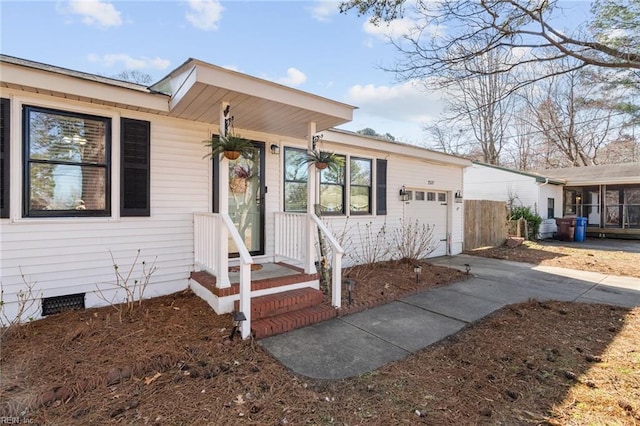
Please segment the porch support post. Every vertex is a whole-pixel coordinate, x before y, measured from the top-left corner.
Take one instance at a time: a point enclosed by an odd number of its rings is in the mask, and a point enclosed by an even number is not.
[[[228,271],[228,259],[229,255],[228,238],[228,230],[219,214],[218,219],[219,237],[217,243],[218,263],[216,282],[216,287],[221,288],[231,287]],[[219,213],[222,214],[228,214],[229,182],[228,161],[221,152],[218,157],[213,159],[213,161],[219,161],[219,186],[216,193],[219,198]],[[219,132],[220,136],[226,136],[227,128],[226,123],[229,118],[228,102],[222,102],[220,106],[220,111]]]
[[[315,240],[314,233],[316,229],[315,224],[311,218],[311,214],[314,214],[314,205],[316,201],[317,181],[317,175],[315,166],[311,165],[308,170],[307,195],[307,212],[308,218],[306,222],[305,232],[306,242],[304,264],[305,273],[310,274],[315,274],[317,271],[315,266],[314,249],[314,242]],[[312,150],[313,142],[313,138],[316,132],[316,122],[308,122],[307,150]]]

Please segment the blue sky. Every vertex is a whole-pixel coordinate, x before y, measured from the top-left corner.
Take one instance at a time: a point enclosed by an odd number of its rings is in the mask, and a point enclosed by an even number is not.
[[[385,34],[389,29],[375,27],[354,12],[338,14],[338,1],[237,1],[193,0],[181,1],[159,0],[152,1],[66,0],[54,1],[0,0],[0,51],[4,54],[110,77],[127,69],[150,74],[155,82],[191,57],[360,107],[354,113],[354,122],[341,127],[353,131],[369,127],[380,133],[390,133],[400,140],[420,144],[426,136],[420,127],[442,111],[438,94],[426,93],[414,84],[398,82],[393,74],[379,69],[380,64],[392,65],[397,52],[386,42]],[[407,20],[394,22],[393,31],[410,25]],[[585,2],[572,2],[584,9]]]

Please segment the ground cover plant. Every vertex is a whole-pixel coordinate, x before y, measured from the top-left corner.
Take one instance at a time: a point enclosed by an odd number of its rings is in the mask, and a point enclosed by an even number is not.
[[[320,381],[294,375],[274,359],[255,340],[228,340],[231,323],[230,315],[215,315],[206,303],[188,291],[145,301],[121,322],[112,307],[62,313],[26,325],[21,332],[3,336],[0,357],[0,418],[8,416],[37,424],[169,424],[173,425],[396,424],[640,424],[640,310],[598,305],[534,301],[508,306],[442,341],[401,360],[361,376],[343,380]],[[404,294],[466,277],[464,273],[423,263],[423,272],[417,281],[411,263],[389,262],[356,286],[354,304],[380,303],[380,296],[400,297]],[[404,289],[391,286],[399,282]]]

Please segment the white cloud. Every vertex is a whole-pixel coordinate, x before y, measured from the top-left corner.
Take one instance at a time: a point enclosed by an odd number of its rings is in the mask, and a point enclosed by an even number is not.
[[[188,4],[190,11],[187,12],[185,16],[187,20],[196,28],[207,31],[212,30],[217,30],[219,21],[221,20],[222,12],[224,9],[218,0],[188,0]]]
[[[406,35],[411,34],[415,29],[417,22],[410,18],[404,17],[406,18],[396,19],[386,23],[381,21],[378,25],[374,25],[369,19],[363,23],[363,29],[365,33],[381,39],[396,38]]]
[[[318,21],[323,22],[329,21],[332,16],[339,14],[340,1],[326,0],[319,0],[311,9],[312,17]]]
[[[289,86],[294,87],[298,86],[302,84],[306,81],[307,77],[303,72],[295,68],[291,67],[292,68],[288,68],[286,77],[282,77],[276,80],[278,83]]]
[[[142,57],[138,58],[134,58],[126,54],[107,54],[103,55],[91,54],[86,58],[91,62],[99,63],[104,66],[111,67],[121,63],[123,67],[128,70],[150,69],[157,70],[166,70],[171,64],[170,60],[157,57],[155,58]]]
[[[354,121],[344,128],[359,130],[365,127],[371,127],[379,133],[390,133],[399,140],[412,143],[418,143],[424,139],[423,135],[422,126],[433,122],[443,110],[442,98],[440,93],[427,92],[419,82],[411,81],[389,86],[363,85],[355,85],[350,88],[346,97],[346,102],[359,107],[354,114]]]
[[[106,28],[116,26],[120,26],[122,23],[121,13],[115,8],[113,4],[99,0],[69,0],[66,12],[71,14],[80,15],[84,24],[91,26],[96,26],[100,28]]]

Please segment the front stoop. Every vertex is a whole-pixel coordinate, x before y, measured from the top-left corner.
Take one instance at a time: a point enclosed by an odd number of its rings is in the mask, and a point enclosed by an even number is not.
[[[251,327],[254,338],[260,339],[279,334],[327,320],[337,316],[336,309],[324,302],[324,297],[321,291],[311,288],[303,288],[254,298],[251,301]],[[236,310],[239,305],[236,300]]]

